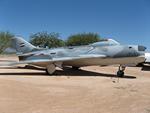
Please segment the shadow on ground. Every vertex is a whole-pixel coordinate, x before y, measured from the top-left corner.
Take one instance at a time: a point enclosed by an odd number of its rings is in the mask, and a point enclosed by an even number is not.
[[[150,71],[150,66],[143,66],[141,70],[144,71]]]
[[[108,74],[95,72],[84,70],[75,70],[71,69],[63,70],[58,70],[52,75],[48,75],[46,74],[44,69],[42,69],[34,68],[37,70],[43,70],[43,72],[18,72],[14,73],[16,72],[9,73],[11,72],[7,73],[8,72],[4,73],[0,73],[0,75],[17,75],[22,76],[20,75],[31,76],[82,76],[87,77],[91,76],[106,77],[112,77],[116,78],[118,77],[114,74]],[[122,78],[133,79],[137,78],[134,76],[130,76],[126,75]],[[19,68],[22,69],[24,68]]]
[[[63,71],[64,70],[59,70],[55,72],[56,75],[61,76],[93,76],[106,77],[110,77],[119,78],[114,74],[108,74],[95,72],[84,70],[77,70],[70,69]],[[135,79],[136,77],[135,76],[131,76],[125,75],[123,78]]]

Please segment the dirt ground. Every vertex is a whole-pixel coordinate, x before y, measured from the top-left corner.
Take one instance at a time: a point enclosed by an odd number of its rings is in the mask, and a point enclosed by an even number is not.
[[[38,70],[20,69],[0,69],[0,113],[150,113],[150,68],[146,67],[144,70],[146,71],[141,71],[141,68],[137,67],[128,67],[126,70],[126,76],[123,78],[116,78],[115,74],[118,68],[113,66],[105,67],[94,66],[90,67],[85,67],[78,71],[68,70],[64,71],[60,70],[56,71],[56,75],[50,76],[46,75],[45,71]],[[16,57],[11,57],[1,56],[0,61],[5,60],[16,60]]]

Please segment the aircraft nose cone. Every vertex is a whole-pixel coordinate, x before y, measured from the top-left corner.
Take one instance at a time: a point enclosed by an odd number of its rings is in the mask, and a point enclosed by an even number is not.
[[[138,51],[145,51],[147,48],[145,46],[139,45],[138,46]]]

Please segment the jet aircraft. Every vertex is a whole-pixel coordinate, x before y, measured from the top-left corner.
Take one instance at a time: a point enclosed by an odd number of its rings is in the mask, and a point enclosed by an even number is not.
[[[16,50],[19,60],[18,62],[14,62],[9,64],[11,66],[19,64],[24,64],[42,67],[44,67],[47,73],[48,74],[52,74],[56,71],[56,67],[58,67],[62,69],[64,69],[64,67],[70,66],[74,69],[79,69],[80,67],[87,66],[91,66],[95,65],[102,66],[115,65],[115,64],[119,65],[119,67],[116,75],[119,77],[123,77],[124,75],[125,67],[131,65],[136,65],[140,63],[145,61],[145,59],[144,52],[146,48],[144,46],[134,45],[123,45],[112,39],[109,39],[91,44],[82,46],[63,47],[57,48],[45,49],[36,47],[31,44],[20,37],[13,37],[11,43],[12,43],[12,47]]]

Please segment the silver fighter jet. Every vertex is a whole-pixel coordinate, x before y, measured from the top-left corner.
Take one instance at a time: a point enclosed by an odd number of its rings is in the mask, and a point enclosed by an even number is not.
[[[13,39],[12,37],[12,47],[16,50],[19,60],[19,62],[12,63],[9,65],[26,64],[36,66],[43,67],[45,68],[47,73],[52,75],[55,71],[57,66],[58,67],[62,69],[63,69],[68,66],[70,66],[74,69],[77,69],[84,66],[88,66],[97,65],[101,66],[114,65],[116,64],[120,66],[117,72],[117,76],[119,77],[123,77],[124,75],[124,71],[126,66],[132,65],[136,65],[140,63],[145,61],[145,59],[144,52],[146,48],[144,46],[132,45],[122,45],[116,41],[112,39],[108,39],[104,41],[99,42],[88,45],[81,46],[65,47],[49,49],[44,49],[33,46],[33,45],[26,41],[22,38],[18,37],[14,37]]]

